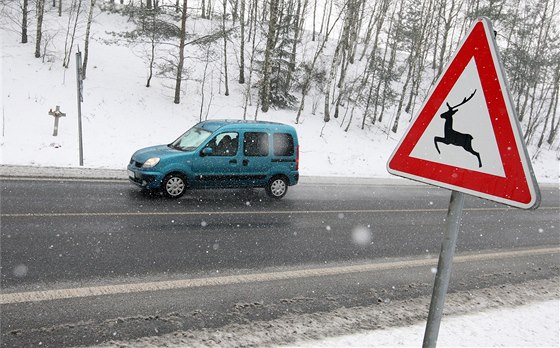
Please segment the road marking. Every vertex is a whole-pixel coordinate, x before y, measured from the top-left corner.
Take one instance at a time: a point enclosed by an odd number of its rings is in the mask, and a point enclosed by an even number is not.
[[[0,214],[1,218],[36,217],[83,217],[102,216],[109,217],[132,216],[171,216],[224,215],[255,215],[280,214],[289,215],[320,214],[331,214],[346,213],[350,214],[354,213],[358,214],[369,213],[414,213],[437,212],[447,212],[448,208],[434,208],[430,209],[370,209],[358,210],[314,210],[292,211],[284,211],[280,210],[272,211],[186,211],[164,212],[71,212],[49,213],[8,213]],[[466,208],[462,210],[468,212],[491,211],[519,211],[518,209],[505,207],[506,208],[499,207],[493,208]],[[540,207],[539,210],[558,210],[560,207]]]
[[[67,177],[62,176],[57,178],[51,177],[19,177],[1,176],[0,174],[0,181],[37,181],[60,182],[58,183],[67,182],[80,182],[103,183],[128,183],[128,179],[126,177],[120,178],[89,178]]]
[[[153,282],[124,284],[40,291],[0,294],[0,305],[79,298],[110,295],[118,295],[143,292],[149,292],[216,286],[287,280],[348,274],[418,267],[433,266],[437,265],[437,258],[424,258],[409,260],[334,267],[263,273],[203,278]],[[494,260],[527,256],[534,256],[560,253],[560,247],[504,251],[465,255],[459,255],[454,258],[454,264],[461,263]]]

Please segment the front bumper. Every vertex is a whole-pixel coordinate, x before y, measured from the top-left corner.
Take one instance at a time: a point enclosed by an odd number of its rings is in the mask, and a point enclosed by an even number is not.
[[[144,189],[159,189],[161,184],[162,177],[161,173],[141,170],[137,167],[132,165],[127,166],[127,171],[128,177],[130,182]]]

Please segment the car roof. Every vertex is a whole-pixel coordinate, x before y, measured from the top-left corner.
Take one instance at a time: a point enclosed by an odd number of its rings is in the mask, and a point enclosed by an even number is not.
[[[197,126],[211,131],[213,132],[219,129],[228,130],[237,130],[241,128],[247,130],[257,129],[261,129],[265,128],[274,131],[280,131],[291,132],[295,133],[294,127],[284,124],[275,122],[267,121],[239,120],[225,119],[223,120],[212,120],[200,122]]]

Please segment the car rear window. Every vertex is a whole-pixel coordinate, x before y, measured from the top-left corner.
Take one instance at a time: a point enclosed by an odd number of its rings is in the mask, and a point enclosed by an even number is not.
[[[287,133],[274,133],[273,136],[273,146],[274,156],[294,156],[294,143],[292,135]]]

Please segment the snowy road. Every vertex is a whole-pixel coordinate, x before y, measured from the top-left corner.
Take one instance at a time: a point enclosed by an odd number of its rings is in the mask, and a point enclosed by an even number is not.
[[[196,191],[175,202],[142,195],[126,182],[118,180],[2,179],[2,271],[3,305],[2,346],[42,344],[48,346],[91,344],[110,339],[126,339],[190,328],[209,328],[252,320],[274,319],[287,313],[307,313],[426,296],[430,292],[449,196],[447,191],[424,186],[396,186],[311,183],[295,186],[283,201],[271,202],[259,191]],[[456,291],[549,278],[558,274],[558,188],[545,187],[541,209],[529,212],[511,209],[478,199],[467,199],[451,290]]]
[[[33,286],[36,282],[51,283],[70,281],[84,282],[101,278],[161,276],[188,274],[205,275],[212,272],[245,269],[257,269],[359,261],[389,257],[425,257],[438,255],[449,197],[449,191],[423,186],[403,186],[304,184],[293,187],[286,198],[278,202],[267,199],[261,190],[226,190],[196,191],[179,200],[167,200],[160,197],[146,197],[126,181],[2,180],[2,288]],[[543,202],[536,212],[512,209],[475,198],[467,199],[457,248],[458,252],[557,245],[560,227],[558,223],[558,188],[543,188]],[[25,275],[21,277],[19,269],[25,269]]]

